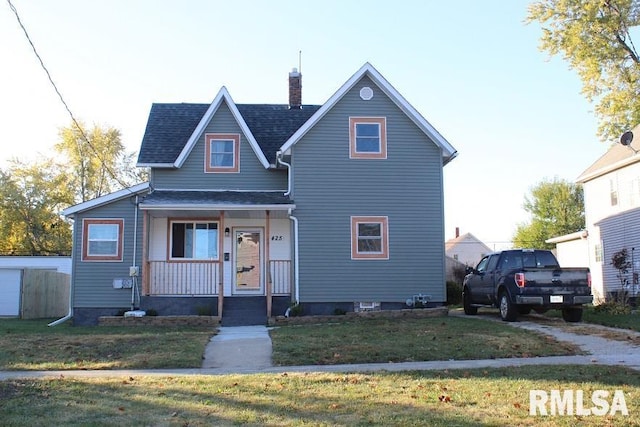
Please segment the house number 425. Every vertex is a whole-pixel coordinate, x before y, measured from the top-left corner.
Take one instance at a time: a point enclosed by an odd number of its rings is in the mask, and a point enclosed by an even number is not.
[[[271,238],[272,241],[281,241],[283,240],[283,236],[281,235],[273,235]]]

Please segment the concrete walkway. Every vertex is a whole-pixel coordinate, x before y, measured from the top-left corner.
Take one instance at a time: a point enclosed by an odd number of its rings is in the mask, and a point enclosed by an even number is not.
[[[615,341],[592,335],[582,335],[569,332],[560,328],[525,320],[521,321],[503,324],[510,327],[517,327],[535,331],[552,336],[559,340],[576,344],[589,355],[475,360],[455,360],[422,362],[295,366],[275,367],[271,366],[271,341],[266,327],[222,327],[219,334],[214,336],[206,348],[202,368],[186,369],[64,371],[8,371],[0,372],[0,380],[24,378],[66,377],[71,378],[134,376],[138,375],[157,376],[210,375],[298,372],[354,372],[465,369],[506,367],[532,365],[564,365],[568,364],[589,365],[615,365],[640,370],[640,347],[621,341]],[[625,330],[615,330],[638,338],[640,334]],[[480,315],[479,317],[500,321],[495,315]],[[589,327],[608,329],[597,325],[588,325]]]
[[[236,327],[220,327],[218,334],[212,337],[204,352],[203,369],[259,369],[272,366],[271,356],[272,352],[272,343],[267,328],[263,326],[238,326]]]

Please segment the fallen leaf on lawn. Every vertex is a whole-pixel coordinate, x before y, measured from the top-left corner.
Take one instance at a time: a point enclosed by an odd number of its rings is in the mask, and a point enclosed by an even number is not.
[[[438,397],[439,401],[445,403],[449,403],[451,402],[451,398],[447,395],[442,395]]]
[[[521,408],[521,404],[517,402],[516,402],[512,405],[516,408],[519,409]]]

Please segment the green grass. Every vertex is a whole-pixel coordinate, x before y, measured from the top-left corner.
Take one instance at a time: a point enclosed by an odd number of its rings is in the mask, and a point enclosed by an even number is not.
[[[640,378],[635,371],[620,367],[582,366],[528,366],[520,368],[361,374],[302,373],[247,375],[170,377],[132,377],[85,379],[31,379],[0,382],[0,396],[3,426],[47,426],[54,425],[77,426],[134,425],[182,426],[229,426],[234,425],[299,426],[358,426],[373,425],[396,426],[475,426],[479,425],[558,426],[640,426]],[[577,417],[573,416],[529,416],[529,391],[533,389],[583,390],[588,397],[593,390],[623,391],[630,415]]]
[[[204,348],[209,339],[215,332],[212,328],[198,327],[86,327],[64,324],[53,327],[47,327],[48,320],[0,319],[0,370],[57,370],[80,369],[136,369],[201,367]]]
[[[273,360],[275,365],[301,365],[420,361],[461,359],[484,359],[510,357],[526,357],[577,354],[578,348],[570,344],[557,342],[552,338],[479,318],[438,317],[418,319],[362,319],[342,323],[292,326],[284,326],[271,331],[273,346]]]
[[[640,313],[636,311],[628,313],[611,313],[606,311],[600,310],[593,306],[584,306],[582,323],[590,323],[617,328],[627,329],[640,332]],[[558,310],[550,310],[543,315],[553,318],[560,318],[562,313]]]
[[[611,327],[628,329],[640,332],[640,315],[638,312],[634,312],[627,314],[614,314],[598,311],[593,307],[587,307],[583,312],[583,322],[593,323]]]

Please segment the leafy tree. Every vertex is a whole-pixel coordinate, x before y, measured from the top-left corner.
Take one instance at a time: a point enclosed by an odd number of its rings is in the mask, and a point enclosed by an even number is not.
[[[121,141],[120,131],[112,127],[103,128],[95,125],[88,131],[83,124],[74,122],[68,127],[60,129],[60,141],[55,145],[55,149],[66,157],[68,173],[72,177],[71,184],[77,203],[87,201],[145,180],[145,172],[137,170],[134,166],[134,153],[126,153],[124,146]]]
[[[596,102],[595,112],[600,121],[598,132],[602,140],[617,140],[621,133],[640,122],[640,99],[637,95],[640,82],[640,60],[631,37],[631,30],[640,24],[640,3],[636,0],[538,0],[529,5],[526,23],[538,22],[542,28],[540,49],[552,55],[562,54],[564,58],[579,75],[583,85],[582,92],[590,102]]]
[[[59,172],[60,168],[50,159],[28,165],[13,159],[6,171],[0,170],[0,253],[12,255],[69,255],[71,251],[71,227],[59,214],[61,210],[72,204],[73,198],[69,188],[67,175]]]
[[[546,239],[582,230],[585,226],[583,190],[581,186],[556,178],[552,180],[544,180],[532,188],[530,197],[525,196],[524,209],[532,216],[530,224],[519,224],[513,239],[513,243],[515,247],[554,248],[551,244],[545,243]]]
[[[60,130],[60,140],[54,147],[63,156],[62,163],[56,163],[51,159],[41,160],[32,164],[26,164],[14,159],[6,171],[0,170],[0,254],[35,255],[70,254],[72,241],[70,225],[60,215],[62,210],[74,204],[86,201],[145,180],[147,171],[134,168],[135,153],[125,153],[118,130],[110,127],[104,128],[95,126],[88,131],[75,122],[72,126]]]

